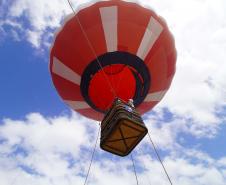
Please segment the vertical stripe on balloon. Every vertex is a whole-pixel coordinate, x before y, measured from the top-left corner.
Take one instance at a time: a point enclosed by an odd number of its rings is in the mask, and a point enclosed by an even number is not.
[[[75,84],[80,85],[81,77],[81,76],[76,73],[70,69],[70,68],[63,64],[60,60],[55,57],[53,57],[53,59],[52,72],[57,75]]]
[[[157,20],[152,17],[151,17],[148,25],[145,32],[140,45],[137,52],[137,57],[138,55],[141,59],[145,60],[146,57],[154,44],[160,35],[163,29],[163,27]]]
[[[168,90],[164,90],[164,91],[155,92],[153,93],[149,93],[144,100],[144,102],[145,102],[160,101],[164,96],[167,91]]]
[[[117,51],[118,39],[118,31],[117,26],[118,22],[118,7],[116,6],[112,6],[110,7],[106,7],[100,8],[100,13],[103,27],[104,31],[105,38],[106,42],[107,50],[109,52]]]
[[[91,107],[84,101],[78,101],[64,100],[65,103],[69,105],[72,109],[76,110],[87,109]]]

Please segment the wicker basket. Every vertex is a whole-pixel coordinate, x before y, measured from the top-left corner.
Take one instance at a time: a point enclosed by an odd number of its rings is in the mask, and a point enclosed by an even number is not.
[[[126,103],[119,99],[117,99],[113,104],[113,105],[106,115],[101,123],[101,140],[100,145],[102,149],[111,153],[121,156],[125,156],[129,154],[137,145],[143,138],[147,133],[148,131],[141,117],[134,107]]]

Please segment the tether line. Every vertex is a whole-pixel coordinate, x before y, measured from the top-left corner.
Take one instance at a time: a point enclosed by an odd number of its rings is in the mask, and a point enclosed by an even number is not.
[[[93,149],[91,158],[88,170],[86,176],[84,183],[84,185],[86,185],[88,179],[92,164],[94,157],[94,155],[95,153],[98,140],[101,128],[100,126],[98,132],[96,139],[95,144]]]
[[[136,178],[136,184],[139,185],[138,179],[135,166],[134,160],[132,154],[130,155],[133,166],[134,173]]]
[[[163,163],[158,152],[152,139],[151,138],[150,134],[149,133],[148,131],[148,136],[152,145],[156,155],[163,168],[166,175],[170,184],[173,185],[171,180]]]
[[[108,84],[111,89],[111,91],[115,98],[117,97],[117,96],[116,92],[111,83],[104,70],[103,71],[103,66],[101,64],[101,62],[100,62],[96,53],[93,46],[90,41],[79,19],[79,18],[76,13],[70,1],[71,0],[67,0],[69,5],[70,5],[71,9],[73,12],[78,23],[85,38],[86,39],[90,49],[91,49],[92,52],[95,57],[98,64],[101,69],[102,70],[105,77],[105,80],[106,78]]]

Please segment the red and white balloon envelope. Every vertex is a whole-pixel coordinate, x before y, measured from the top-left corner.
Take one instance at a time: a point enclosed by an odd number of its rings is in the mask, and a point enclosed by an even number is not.
[[[112,0],[110,1],[101,1],[83,9],[65,19],[65,21],[63,25],[56,35],[50,55],[50,70],[53,82],[59,94],[65,103],[69,105],[72,109],[86,117],[96,120],[102,120],[106,112],[112,105],[116,97],[126,102],[132,98],[136,109],[141,115],[150,110],[161,100],[169,88],[175,72],[176,54],[174,39],[167,26],[166,22],[152,10],[143,7],[138,4],[129,2]]]

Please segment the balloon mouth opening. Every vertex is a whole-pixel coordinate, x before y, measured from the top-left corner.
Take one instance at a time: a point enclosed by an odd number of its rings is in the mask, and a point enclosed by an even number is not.
[[[110,108],[115,98],[119,98],[128,101],[128,100],[133,98],[136,90],[136,80],[130,67],[123,64],[114,64],[107,66],[103,67],[103,69],[99,70],[92,78],[90,82],[89,89],[88,89],[90,100],[94,103],[96,107],[102,110],[106,110]]]
[[[115,98],[119,98],[125,101],[132,99],[134,100],[134,105],[137,106],[143,101],[147,94],[149,90],[150,86],[150,76],[149,71],[143,60],[135,55],[125,52],[115,51],[117,52],[112,52],[106,53],[98,57],[98,61],[94,60],[87,66],[82,75],[80,87],[81,93],[88,104],[95,110],[99,112],[105,113],[111,106]]]

